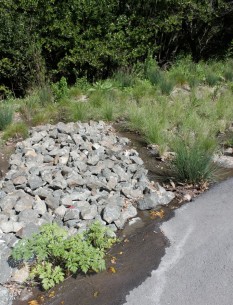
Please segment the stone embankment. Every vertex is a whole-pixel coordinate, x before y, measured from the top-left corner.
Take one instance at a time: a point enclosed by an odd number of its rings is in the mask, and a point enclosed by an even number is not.
[[[12,247],[23,237],[30,237],[32,233],[36,233],[42,224],[54,222],[66,227],[70,234],[74,234],[83,230],[92,222],[97,220],[113,229],[113,230],[122,229],[128,219],[135,217],[138,209],[142,210],[154,208],[158,205],[168,204],[174,198],[174,194],[167,191],[158,184],[152,184],[147,177],[147,171],[143,166],[143,162],[136,151],[127,147],[129,140],[116,135],[111,127],[103,122],[91,122],[89,123],[75,123],[39,126],[32,129],[30,138],[17,144],[15,152],[10,159],[10,169],[0,184],[0,284],[4,285],[7,281],[14,280],[15,270],[10,267],[7,262]],[[0,295],[6,293],[5,288],[0,285]],[[3,303],[10,304],[10,300]]]

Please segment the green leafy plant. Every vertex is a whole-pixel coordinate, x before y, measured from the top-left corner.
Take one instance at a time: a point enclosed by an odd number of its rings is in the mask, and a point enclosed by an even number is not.
[[[116,238],[111,237],[108,229],[103,226],[98,222],[94,222],[84,234],[76,234],[72,236],[68,236],[68,231],[65,229],[60,227],[56,224],[47,224],[42,226],[39,233],[35,234],[29,239],[22,239],[12,251],[12,256],[13,260],[18,261],[33,262],[31,277],[33,279],[39,280],[45,290],[52,288],[56,284],[62,281],[70,273],[74,274],[80,271],[86,273],[89,271],[93,271],[97,272],[105,269],[105,259],[104,259],[107,248],[108,249],[116,242]]]
[[[48,262],[44,262],[40,264],[37,264],[32,270],[29,277],[33,278],[37,278],[41,281],[42,287],[46,290],[48,290],[64,280],[65,276],[64,272],[60,266],[56,266],[54,267],[52,263]]]

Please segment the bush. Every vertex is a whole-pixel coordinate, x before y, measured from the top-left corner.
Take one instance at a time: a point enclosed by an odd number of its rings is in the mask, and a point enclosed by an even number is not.
[[[13,119],[13,108],[11,106],[4,104],[3,103],[0,107],[0,130],[4,130],[10,123],[11,125],[11,123]]]
[[[93,271],[97,272],[105,269],[105,252],[116,242],[116,238],[110,237],[109,230],[96,221],[90,227],[84,234],[76,234],[69,237],[67,229],[59,227],[57,224],[47,224],[42,226],[39,233],[35,234],[29,239],[22,239],[13,250],[10,261],[15,263],[20,262],[33,262],[31,274],[30,275],[32,279],[39,280],[45,290],[52,288],[56,284],[62,281],[65,277],[71,273],[74,274],[80,271],[86,273],[89,271]]]

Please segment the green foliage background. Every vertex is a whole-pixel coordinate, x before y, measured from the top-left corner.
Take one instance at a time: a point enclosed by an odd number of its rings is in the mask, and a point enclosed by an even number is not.
[[[1,0],[0,7],[0,84],[12,90],[19,95],[24,93],[30,86],[39,85],[48,79],[55,82],[63,76],[67,78],[70,83],[74,83],[78,77],[86,77],[91,81],[107,77],[120,68],[129,68],[137,62],[145,60],[149,56],[155,58],[160,64],[164,64],[180,54],[191,54],[195,61],[207,57],[226,54],[227,50],[232,50],[233,26],[233,15],[230,1],[224,0],[215,1],[209,0],[105,0]]]

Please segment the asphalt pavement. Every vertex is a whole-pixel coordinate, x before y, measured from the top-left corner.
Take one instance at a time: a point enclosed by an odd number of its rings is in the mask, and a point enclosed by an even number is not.
[[[233,179],[230,179],[215,186],[190,203],[177,210],[174,217],[168,221],[162,224],[161,228],[170,243],[162,260],[157,269],[152,272],[141,285],[131,290],[127,296],[125,305],[233,305]],[[145,255],[142,259],[146,259],[146,252]]]

